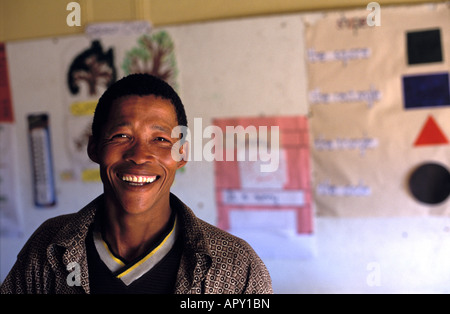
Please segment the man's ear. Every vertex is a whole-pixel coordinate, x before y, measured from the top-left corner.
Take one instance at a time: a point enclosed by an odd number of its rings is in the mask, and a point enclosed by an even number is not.
[[[99,160],[98,153],[97,144],[94,139],[92,135],[89,138],[89,140],[87,148],[87,152],[90,159],[94,162],[98,164],[99,164]]]
[[[180,159],[182,160],[178,161],[178,165],[177,168],[179,169],[183,167],[187,163],[189,154],[189,143],[190,142],[186,141],[181,146],[179,149],[179,155],[183,157]]]

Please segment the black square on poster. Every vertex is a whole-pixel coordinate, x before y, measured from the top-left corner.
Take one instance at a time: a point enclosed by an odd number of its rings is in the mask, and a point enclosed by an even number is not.
[[[433,30],[428,30],[409,32],[407,34],[407,44],[408,64],[412,65],[416,64],[438,62],[443,62],[440,29],[431,29]]]

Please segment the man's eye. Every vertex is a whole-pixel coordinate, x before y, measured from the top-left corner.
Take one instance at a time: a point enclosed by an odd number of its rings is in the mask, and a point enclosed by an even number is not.
[[[167,139],[163,137],[159,137],[155,138],[156,141],[163,142],[169,142],[169,143],[171,142]]]
[[[124,134],[117,134],[115,135],[114,135],[110,138],[114,139],[117,139],[128,138],[128,135]]]

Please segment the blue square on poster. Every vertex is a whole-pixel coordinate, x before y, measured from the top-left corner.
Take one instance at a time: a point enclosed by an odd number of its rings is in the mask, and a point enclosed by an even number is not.
[[[449,73],[436,73],[434,74],[403,76],[403,87],[404,105],[405,109],[426,108],[431,107],[450,106],[450,94]]]

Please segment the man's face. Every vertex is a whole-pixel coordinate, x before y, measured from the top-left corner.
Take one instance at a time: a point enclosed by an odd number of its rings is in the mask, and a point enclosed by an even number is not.
[[[174,161],[171,154],[172,146],[180,139],[171,137],[171,130],[178,125],[175,109],[170,101],[151,95],[146,96],[128,96],[117,99],[113,104],[106,124],[103,129],[100,141],[95,144],[91,138],[89,146],[89,157],[100,165],[100,170],[106,198],[114,203],[130,214],[139,214],[150,210],[168,206],[170,190],[177,169],[182,167],[186,162],[182,160],[178,162]]]

